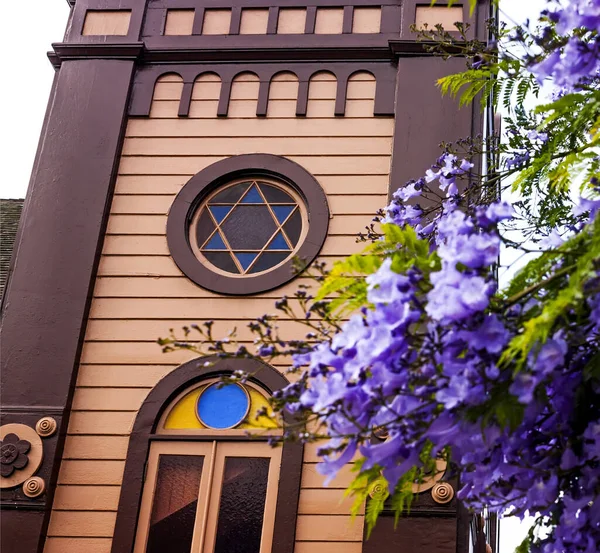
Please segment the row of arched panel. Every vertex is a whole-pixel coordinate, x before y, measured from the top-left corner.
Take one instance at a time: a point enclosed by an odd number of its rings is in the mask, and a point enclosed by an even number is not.
[[[361,116],[384,115],[393,115],[394,107],[395,71],[384,71],[379,67],[367,70],[358,70],[348,67],[335,71],[313,69],[311,72],[298,75],[296,71],[281,70],[266,74],[247,70],[226,74],[211,67],[192,76],[178,71],[144,73],[136,81],[129,115],[139,116],[188,117],[229,116],[234,117],[255,115],[260,117],[299,116],[342,116],[346,114],[348,101],[361,100]],[[237,114],[236,109],[245,110],[243,115]],[[240,104],[240,99],[245,101],[244,108]],[[248,109],[254,109],[254,114],[248,113]],[[251,102],[256,102],[253,108],[249,107]]]

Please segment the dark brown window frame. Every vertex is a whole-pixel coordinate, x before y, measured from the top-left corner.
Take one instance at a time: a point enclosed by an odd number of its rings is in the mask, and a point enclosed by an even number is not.
[[[276,288],[288,282],[297,276],[294,258],[268,272],[254,276],[228,277],[213,271],[198,260],[189,242],[189,227],[193,214],[209,193],[219,186],[238,178],[250,177],[257,178],[261,176],[273,178],[281,181],[295,190],[305,203],[308,219],[308,228],[306,236],[295,256],[307,266],[314,260],[320,251],[327,236],[330,215],[325,193],[314,177],[300,165],[284,157],[268,154],[246,154],[228,158],[213,164],[198,173],[188,181],[176,197],[169,212],[167,223],[167,240],[169,249],[175,262],[181,271],[194,282],[202,287],[217,293],[231,295],[244,295],[255,294]]]
[[[155,434],[161,417],[179,393],[201,380],[227,375],[237,370],[248,372],[251,381],[271,394],[290,383],[277,369],[257,359],[220,359],[216,357],[201,357],[182,365],[166,376],[154,387],[142,404],[134,423],[129,443],[112,545],[111,553],[132,553],[134,545],[143,491],[145,467],[152,442],[162,440],[205,440],[224,439],[223,435],[217,432],[213,435],[175,435]],[[302,469],[303,453],[303,444],[295,442],[286,442],[283,446],[276,506],[272,553],[288,553],[294,550],[296,526]],[[251,440],[236,435],[235,440]]]

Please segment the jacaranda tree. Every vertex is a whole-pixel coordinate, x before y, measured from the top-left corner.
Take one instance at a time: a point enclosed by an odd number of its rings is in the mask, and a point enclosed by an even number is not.
[[[293,383],[273,398],[274,416],[286,410],[295,414],[299,424],[284,426],[283,439],[322,443],[320,471],[330,479],[348,462],[355,461],[356,478],[349,489],[360,506],[376,484],[388,491],[367,501],[367,523],[373,525],[386,500],[399,512],[411,503],[410,484],[435,470],[436,459],[444,458],[460,478],[459,498],[469,507],[522,516],[529,511],[537,521],[519,550],[544,553],[597,553],[600,547],[600,151],[600,0],[555,0],[532,25],[511,29],[488,22],[495,39],[487,43],[457,38],[439,28],[421,31],[433,55],[465,57],[466,71],[440,80],[441,92],[489,106],[504,105],[503,138],[490,134],[443,145],[442,153],[420,179],[403,184],[364,235],[365,250],[327,268],[319,264],[311,269],[316,289],[304,286],[292,297],[277,302],[277,315],[263,315],[249,326],[256,337],[256,351],[237,345],[235,330],[219,340],[213,336],[211,321],[185,328],[183,341],[173,335],[160,341],[166,351],[179,348],[225,356],[274,358],[291,355]],[[516,252],[528,259],[506,285],[498,286],[500,251]],[[285,341],[279,337],[277,320],[291,317],[311,327],[303,340]]]

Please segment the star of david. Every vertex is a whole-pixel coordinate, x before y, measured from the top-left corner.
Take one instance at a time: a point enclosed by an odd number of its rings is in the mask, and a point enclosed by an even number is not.
[[[198,247],[203,256],[213,265],[226,272],[242,275],[259,273],[275,267],[291,256],[299,241],[302,229],[302,217],[298,203],[288,192],[275,184],[253,180],[231,185],[220,191],[208,200],[202,210],[196,228],[196,236]]]

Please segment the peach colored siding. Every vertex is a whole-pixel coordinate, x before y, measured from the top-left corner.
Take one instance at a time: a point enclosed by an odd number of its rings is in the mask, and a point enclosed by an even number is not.
[[[278,23],[277,32],[280,34],[303,34],[305,29],[306,19],[306,9],[302,8],[280,8],[278,18]]]
[[[343,26],[343,8],[321,8],[317,8],[315,27],[315,34],[341,34]]]
[[[381,13],[381,8],[361,7],[355,7],[353,13],[353,20],[352,33],[380,33]]]
[[[187,323],[216,318],[214,333],[224,336],[235,326],[243,343],[252,340],[246,328],[247,321],[273,309],[274,299],[297,288],[298,280],[277,290],[246,298],[223,297],[198,287],[181,273],[169,255],[165,234],[167,214],[177,192],[198,171],[230,155],[258,152],[279,154],[294,160],[315,175],[327,194],[332,217],[322,256],[328,263],[361,249],[355,235],[369,223],[377,209],[386,203],[392,142],[393,118],[373,117],[374,78],[365,72],[353,76],[348,83],[347,116],[334,117],[336,83],[334,75],[324,72],[314,75],[309,86],[308,114],[304,119],[295,116],[298,83],[294,74],[279,73],[270,85],[267,118],[255,118],[259,79],[250,73],[240,75],[233,81],[228,118],[216,118],[221,82],[214,74],[202,74],[195,83],[189,117],[177,118],[182,85],[180,76],[166,75],[156,83],[150,118],[133,118],[129,121],[84,344],[66,445],[45,553],[109,553],[129,435],[136,413],[147,394],[162,377],[195,355],[188,352],[163,354],[155,339]],[[360,553],[364,520],[359,516],[352,522],[342,491],[352,479],[349,465],[326,489],[316,467],[316,446],[306,447],[295,553]],[[283,337],[303,336],[306,330],[295,320],[280,323]],[[224,29],[221,11],[208,18],[210,30]]]
[[[429,7],[431,6],[417,6],[416,11],[416,19],[415,23],[417,28],[421,28],[427,25],[429,29],[431,29],[439,24],[447,30],[450,31],[456,31],[455,22],[463,22],[463,7],[453,7],[449,8],[445,6]]]
[[[131,17],[131,10],[87,10],[82,33],[85,36],[127,36]]]
[[[268,13],[269,9],[242,9],[241,15],[240,34],[266,34],[267,30]]]
[[[227,9],[206,9],[204,15],[202,34],[205,35],[223,35],[229,33],[231,14],[231,10]]]
[[[192,34],[195,10],[191,9],[180,9],[178,10],[167,10],[167,15],[164,34],[167,35],[190,35]]]

